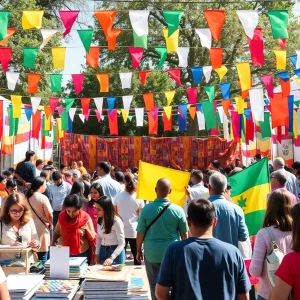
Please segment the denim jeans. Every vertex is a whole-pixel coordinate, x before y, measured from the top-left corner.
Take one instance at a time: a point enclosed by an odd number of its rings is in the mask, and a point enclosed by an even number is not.
[[[85,252],[75,255],[70,255],[70,257],[85,257],[87,258],[87,262],[89,266],[90,264],[90,249],[86,250]]]
[[[53,229],[54,227],[53,231],[54,230],[56,225],[58,221],[58,217],[60,213],[60,211],[54,211],[53,214]]]
[[[45,264],[48,259],[48,256],[49,252],[37,252],[38,259],[42,262],[43,266]]]
[[[109,258],[117,247],[117,246],[107,248],[107,247],[102,246],[100,247],[99,260],[99,264],[103,264],[105,260]],[[121,253],[114,259],[113,263],[114,265],[119,264],[125,264],[125,250],[123,249]]]
[[[156,277],[160,268],[161,263],[152,263],[145,259],[145,266],[148,279],[151,293],[151,296],[152,300],[157,300],[155,293],[156,279]]]

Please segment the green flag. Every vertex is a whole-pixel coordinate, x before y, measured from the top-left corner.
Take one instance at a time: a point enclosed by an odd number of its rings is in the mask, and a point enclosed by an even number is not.
[[[61,74],[50,74],[50,78],[51,90],[53,92],[61,92],[62,90],[61,86],[62,78],[63,75]]]
[[[62,130],[66,130],[66,132],[69,128],[68,127],[68,112],[65,110],[64,110],[61,115],[61,122]]]
[[[216,112],[216,117],[219,127],[222,127],[222,124],[220,116],[219,111]]]
[[[158,65],[158,69],[160,69],[163,65],[167,57],[167,48],[165,47],[155,47],[155,51],[160,55],[160,60]]]
[[[7,31],[8,23],[10,15],[10,11],[1,10],[0,13],[0,40],[2,41],[7,35]]]
[[[77,31],[82,42],[87,53],[88,51],[89,53],[93,37],[93,33],[94,33],[93,29],[84,29],[82,30],[77,30]]]
[[[294,101],[294,104],[298,107],[300,107],[300,101]]]
[[[26,67],[32,69],[34,68],[35,63],[38,52],[38,48],[23,48],[23,63],[24,67]]]
[[[285,38],[289,38],[287,27],[288,27],[289,18],[288,14],[288,10],[268,10],[268,15],[270,19],[271,26],[273,38],[276,39]]]
[[[13,118],[13,114],[12,107],[8,107],[8,111],[9,125],[9,136],[16,136],[18,131],[19,119],[20,118]]]
[[[212,102],[214,100],[215,94],[215,86],[211,85],[207,85],[209,86],[204,86],[204,89],[208,97],[210,102]]]
[[[73,98],[65,98],[64,101],[65,99],[65,104],[66,112],[69,112],[69,110],[72,106],[74,102],[75,99]]]
[[[53,138],[53,146],[57,145],[57,125],[55,125],[57,124],[53,125],[53,132],[52,130]]]
[[[216,117],[214,109],[214,103],[209,101],[203,101],[201,102],[204,115],[205,119],[206,128],[207,130],[212,129],[216,129]]]
[[[180,10],[176,11],[164,10],[163,13],[165,19],[168,25],[168,37],[170,37],[179,27],[180,21],[184,11]]]
[[[259,121],[259,124],[261,132],[262,138],[271,138],[271,134],[270,119],[270,114],[268,112],[264,112],[264,121]]]
[[[138,48],[139,47],[146,49],[147,49],[147,42],[148,36],[147,34],[140,36],[139,36],[133,31],[134,47]]]

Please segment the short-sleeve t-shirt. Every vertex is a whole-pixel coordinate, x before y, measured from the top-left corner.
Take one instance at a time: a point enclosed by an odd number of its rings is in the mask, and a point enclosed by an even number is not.
[[[246,294],[251,288],[251,286],[244,262],[237,248],[229,244],[214,238],[203,239],[193,238],[171,244],[167,249],[158,274],[156,281],[159,285],[166,287],[172,287],[171,295],[171,299],[177,300],[181,300],[184,294],[184,299],[195,300],[208,300],[212,299],[225,300],[235,300],[237,294]]]
[[[284,256],[283,260],[275,274],[283,281],[292,287],[292,299],[300,299],[300,270],[299,266],[300,260],[300,252],[292,252]]]

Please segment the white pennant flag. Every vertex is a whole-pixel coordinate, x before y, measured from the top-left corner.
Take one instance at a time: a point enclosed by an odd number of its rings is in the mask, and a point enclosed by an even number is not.
[[[70,108],[69,110],[69,114],[70,118],[72,121],[73,123],[74,118],[77,108]]]
[[[41,33],[43,38],[43,41],[40,47],[40,50],[43,49],[44,46],[50,41],[54,34],[58,32],[57,30],[53,29],[41,29]]]
[[[240,21],[242,24],[246,35],[251,39],[253,38],[255,28],[256,28],[258,24],[259,18],[258,12],[255,10],[237,10],[236,12],[238,16]]]
[[[264,121],[264,104],[265,106],[264,99],[264,95],[263,88],[253,88],[255,89],[250,89],[249,92],[250,102],[252,114],[254,122],[263,121]]]
[[[225,140],[230,141],[230,138],[228,126],[228,119],[226,115],[225,114],[224,112],[223,125],[223,131],[224,139],[227,139]]]
[[[129,15],[132,27],[137,36],[148,35],[148,19],[150,11],[146,10],[130,10],[129,13]]]
[[[103,97],[97,97],[93,99],[95,100],[94,101],[97,109],[102,116],[103,104]]]
[[[178,47],[177,54],[178,54],[179,62],[179,67],[183,67],[184,68],[188,66],[188,56],[190,49],[189,47]]]
[[[122,86],[122,89],[131,88],[132,74],[132,72],[126,72],[122,73],[119,73],[120,78]]]
[[[212,69],[212,66],[204,66],[203,69],[203,73],[205,77],[206,81],[207,84],[209,81],[210,81]]]
[[[224,117],[225,115],[224,111],[223,106],[218,106],[217,108],[219,115],[221,123],[223,124]]]
[[[41,101],[41,97],[31,97],[32,109],[34,114],[35,114],[39,106]]]
[[[297,59],[296,64],[296,69],[299,69],[300,67],[300,50],[296,50]]]
[[[205,121],[204,114],[200,111],[198,111],[196,112],[197,116],[198,126],[199,130],[205,130]]]
[[[82,123],[85,123],[85,116],[83,114],[79,114],[80,120],[81,118]]]
[[[136,122],[136,126],[139,127],[143,127],[144,119],[144,108],[135,108]]]
[[[129,96],[122,96],[124,110],[128,111],[130,110],[130,106],[133,99],[133,96],[131,95]]]
[[[212,38],[211,32],[209,28],[202,28],[200,29],[195,29],[196,34],[199,36],[201,44],[201,46],[206,48],[211,50]]]
[[[7,85],[8,89],[13,91],[14,89],[15,91],[16,84],[19,78],[20,73],[14,72],[6,72]]]

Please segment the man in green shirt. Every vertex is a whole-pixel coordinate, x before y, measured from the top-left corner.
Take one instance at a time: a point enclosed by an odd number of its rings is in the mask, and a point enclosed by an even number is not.
[[[137,261],[143,261],[142,244],[144,241],[145,262],[146,270],[151,292],[152,300],[156,300],[155,291],[155,287],[156,283],[155,278],[159,270],[163,257],[168,246],[172,243],[176,241],[187,239],[188,235],[188,227],[185,215],[183,209],[179,206],[172,203],[147,231],[147,227],[152,222],[170,201],[167,197],[171,192],[171,182],[167,179],[163,178],[158,180],[155,190],[158,197],[152,202],[146,205],[143,209],[138,223],[137,232]]]

